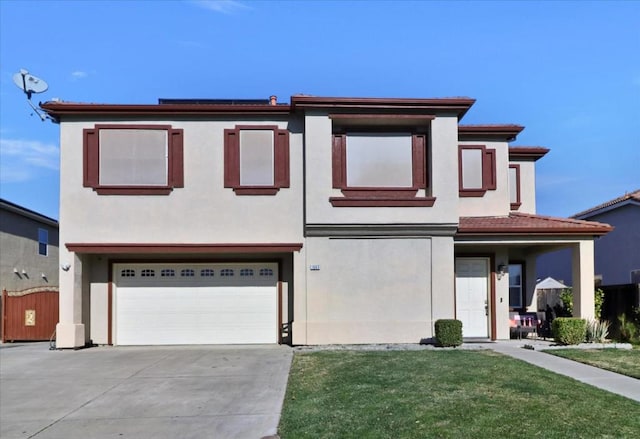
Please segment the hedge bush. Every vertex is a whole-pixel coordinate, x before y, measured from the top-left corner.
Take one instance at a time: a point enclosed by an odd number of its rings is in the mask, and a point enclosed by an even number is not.
[[[445,347],[454,347],[462,345],[462,322],[454,319],[440,319],[435,322],[435,338],[438,346]]]
[[[559,317],[553,320],[552,327],[553,336],[556,342],[566,345],[572,345],[584,342],[586,337],[586,328],[587,324],[585,319],[574,318],[570,317]]]

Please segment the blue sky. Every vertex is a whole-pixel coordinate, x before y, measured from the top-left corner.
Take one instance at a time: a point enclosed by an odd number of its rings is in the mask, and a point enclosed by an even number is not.
[[[571,215],[640,187],[640,2],[520,2],[456,1],[392,2],[144,1],[30,1],[0,0],[0,197],[58,219],[59,126],[32,116],[24,94],[12,83],[12,75],[23,68],[49,82],[49,91],[32,97],[35,103],[57,98],[67,101],[111,103],[156,103],[158,98],[265,98],[276,93],[281,103],[297,92],[326,96],[421,97],[469,96],[478,100],[462,123],[517,123],[526,127],[513,145],[549,147],[552,151],[537,163],[537,213],[559,216]]]

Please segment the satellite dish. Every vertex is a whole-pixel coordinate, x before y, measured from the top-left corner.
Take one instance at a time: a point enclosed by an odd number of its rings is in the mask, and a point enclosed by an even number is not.
[[[28,73],[28,71],[24,69],[21,69],[20,72],[13,75],[13,80],[15,84],[26,93],[30,100],[32,93],[40,93],[45,92],[48,88],[48,84],[44,80],[37,77]]]
[[[21,69],[20,72],[13,75],[13,80],[17,87],[21,89],[27,96],[28,102],[29,104],[42,121],[46,120],[47,116],[43,115],[33,104],[30,99],[32,94],[45,92],[48,88],[48,84],[44,80],[32,75],[25,69]]]

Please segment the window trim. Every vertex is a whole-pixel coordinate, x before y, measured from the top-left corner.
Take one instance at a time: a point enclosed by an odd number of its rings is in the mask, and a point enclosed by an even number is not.
[[[509,293],[509,309],[513,311],[520,310],[520,311],[525,310],[526,306],[526,278],[525,280],[526,272],[526,267],[524,261],[509,261],[508,266],[519,265],[521,270],[521,281],[519,286],[520,288],[520,307],[515,307],[511,305],[511,298],[510,291],[511,285],[508,285]]]
[[[93,128],[83,128],[83,186],[91,188],[100,195],[169,195],[174,188],[180,188],[184,187],[183,129],[174,128],[170,125],[132,124],[95,124]],[[129,185],[118,186],[110,185],[100,185],[99,181],[100,157],[100,130],[110,130],[108,129],[151,130],[163,130],[167,132],[168,151],[167,168],[167,186]]]
[[[234,128],[224,130],[224,187],[233,189],[235,195],[276,195],[281,188],[290,188],[290,158],[289,131],[286,129],[281,129],[276,125],[235,125]],[[273,146],[274,144],[273,159],[274,165],[273,176],[274,184],[270,186],[259,186],[241,185],[240,180],[240,130],[269,130],[273,131],[274,138]]]
[[[39,227],[38,230],[38,255],[43,256],[49,256],[49,233],[48,229],[43,228]],[[45,240],[41,240],[41,232],[44,232],[46,239]],[[41,246],[42,245],[44,245],[44,253],[40,252]]]
[[[348,132],[332,133],[332,188],[341,190],[343,197],[330,197],[329,202],[335,207],[432,207],[435,201],[435,197],[418,197],[417,192],[421,189],[427,189],[428,184],[427,143],[427,135],[423,133],[417,133],[405,128],[404,132],[410,132],[412,152],[412,186],[406,187],[349,187],[347,181],[347,163],[346,140],[350,132],[379,133],[394,133],[394,130],[384,131],[352,130]]]
[[[518,210],[522,204],[521,199],[521,193],[520,164],[509,164],[509,169],[515,169],[515,174],[516,182],[515,180],[516,190],[516,202],[510,202],[510,210]],[[509,183],[509,189],[510,191],[511,185],[510,180]],[[511,199],[511,193],[509,192],[509,196]]]
[[[458,148],[458,157],[459,197],[483,197],[488,190],[496,190],[497,186],[496,169],[496,150],[488,148],[484,145],[474,145],[460,144]],[[482,188],[463,188],[463,150],[476,150],[478,149],[482,151]]]

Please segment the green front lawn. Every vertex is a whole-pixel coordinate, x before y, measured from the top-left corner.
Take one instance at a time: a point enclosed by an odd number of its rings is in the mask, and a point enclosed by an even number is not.
[[[640,404],[491,351],[427,350],[423,351],[331,351],[295,354],[278,432],[283,439],[300,438],[498,438],[635,437],[640,428]]]
[[[546,353],[569,359],[614,372],[640,379],[640,350],[635,349],[631,350],[617,349],[563,349],[559,350],[545,350]]]

